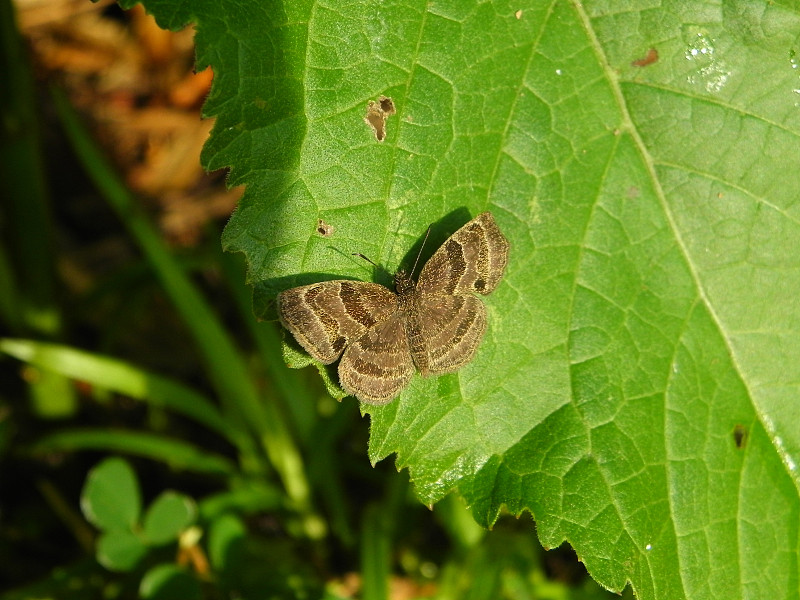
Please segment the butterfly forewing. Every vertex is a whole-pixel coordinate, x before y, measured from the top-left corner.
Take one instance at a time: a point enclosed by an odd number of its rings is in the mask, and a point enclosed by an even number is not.
[[[318,283],[287,290],[278,295],[278,310],[281,322],[295,337],[302,347],[319,361],[328,364],[336,360],[348,344],[362,336],[367,330],[384,321],[397,310],[397,296],[390,290],[378,284],[356,281],[338,280]]]
[[[375,326],[349,345],[343,355],[339,365],[340,384],[347,393],[356,396],[361,400],[375,405],[386,404],[395,398],[408,383],[415,371],[402,314],[398,312],[391,316],[384,322]]]
[[[476,293],[487,295],[495,289],[503,275],[508,257],[508,242],[497,226],[491,213],[485,211],[451,235],[428,261],[422,270],[418,280],[417,289],[422,292],[447,294],[445,295]]]

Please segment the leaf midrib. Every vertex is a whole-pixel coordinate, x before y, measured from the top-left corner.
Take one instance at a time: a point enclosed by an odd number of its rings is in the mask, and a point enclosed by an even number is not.
[[[742,375],[743,371],[734,351],[731,339],[729,338],[720,318],[709,299],[700,277],[670,209],[662,186],[656,172],[655,162],[632,119],[620,84],[620,80],[610,63],[596,35],[590,19],[586,13],[582,4],[575,2],[574,6],[579,19],[583,24],[588,38],[600,65],[605,75],[621,116],[621,128],[629,133],[639,153],[657,199],[695,286],[697,295],[707,311],[723,342],[738,376],[746,390],[752,406],[753,394],[746,380]],[[674,517],[671,522],[675,543],[675,557],[678,567],[682,596],[686,597],[687,589],[682,561],[682,554],[679,550],[679,535]],[[666,479],[667,490],[671,490],[670,481],[666,427],[664,427],[664,443]],[[668,493],[667,498],[670,514],[674,515],[673,495]],[[698,305],[696,300],[687,313],[686,322],[690,321],[691,315]],[[737,556],[741,560],[741,551],[740,537],[736,536],[736,544],[738,549]],[[644,555],[648,570],[652,573],[650,560]],[[741,580],[741,563],[736,568]],[[626,521],[622,518],[623,528],[627,531]],[[671,360],[674,366],[676,348]],[[678,343],[683,334],[677,338]],[[665,385],[665,399],[667,390]],[[664,411],[666,419],[666,405]]]
[[[669,207],[665,193],[656,172],[655,162],[650,154],[646,145],[632,119],[615,70],[611,67],[582,4],[575,2],[574,7],[584,27],[595,54],[605,74],[621,115],[622,128],[629,133],[640,155],[658,201],[693,281],[698,295],[709,314],[723,341],[737,373],[747,392],[754,410],[758,414],[757,405],[751,400],[754,396],[739,362],[731,340],[721,319],[707,295],[700,276]],[[759,420],[764,427],[763,419],[759,413]],[[740,110],[727,106],[731,110]],[[686,167],[680,167],[683,171]]]

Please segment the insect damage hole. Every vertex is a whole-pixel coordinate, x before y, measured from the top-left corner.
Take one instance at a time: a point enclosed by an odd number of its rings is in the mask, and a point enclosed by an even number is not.
[[[316,230],[319,235],[323,237],[329,237],[333,234],[334,230],[333,226],[327,223],[322,219],[318,219],[317,223]]]
[[[745,447],[747,443],[748,433],[748,429],[744,425],[738,424],[734,427],[733,436],[734,442],[737,448],[741,449]]]
[[[388,97],[382,96],[379,99],[380,108],[384,113],[385,116],[390,116],[395,114],[396,110],[392,99]]]
[[[377,140],[380,142],[384,140],[386,136],[386,118],[396,113],[395,105],[390,97],[382,96],[376,101],[369,101],[367,111],[364,120],[372,129]]]

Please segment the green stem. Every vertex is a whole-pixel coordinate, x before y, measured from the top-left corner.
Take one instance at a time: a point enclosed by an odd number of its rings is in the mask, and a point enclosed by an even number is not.
[[[0,111],[0,197],[8,226],[1,237],[7,245],[8,264],[13,265],[21,316],[26,330],[52,337],[58,333],[61,325],[61,317],[55,293],[49,196],[40,142],[37,109],[33,80],[16,25],[12,3],[8,0],[0,0]]]

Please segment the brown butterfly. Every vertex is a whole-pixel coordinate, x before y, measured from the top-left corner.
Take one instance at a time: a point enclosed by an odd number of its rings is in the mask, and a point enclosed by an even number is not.
[[[408,384],[416,368],[423,377],[456,371],[472,359],[484,334],[486,326],[486,308],[473,293],[488,295],[496,288],[504,273],[508,258],[508,243],[489,212],[483,212],[449,237],[424,266],[417,282],[401,270],[395,276],[396,293],[379,284],[346,280],[327,281],[290,289],[278,295],[278,309],[281,321],[310,355],[325,364],[333,363],[341,354],[338,370],[341,385],[346,392],[369,404],[381,405],[392,401]]]

